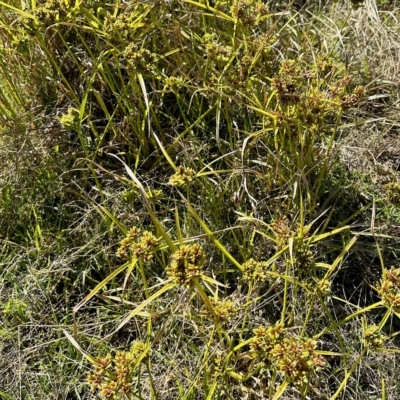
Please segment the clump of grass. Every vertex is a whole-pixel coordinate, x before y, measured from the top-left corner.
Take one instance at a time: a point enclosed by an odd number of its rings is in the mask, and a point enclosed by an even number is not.
[[[148,399],[299,398],[357,398],[357,390],[384,396],[399,391],[391,379],[393,369],[384,364],[385,378],[368,367],[381,354],[390,353],[397,358],[396,325],[398,294],[397,269],[384,269],[391,257],[384,241],[396,239],[375,230],[374,219],[385,199],[372,199],[354,210],[343,209],[352,202],[351,194],[344,194],[343,202],[332,195],[351,182],[342,163],[339,138],[355,133],[348,129],[366,125],[365,109],[373,97],[370,81],[357,72],[361,60],[350,60],[338,50],[345,40],[330,41],[329,27],[349,26],[347,21],[334,22],[335,11],[345,10],[350,19],[365,9],[330,3],[326,9],[315,5],[297,13],[290,3],[278,5],[259,0],[199,1],[130,1],[124,2],[51,0],[31,2],[22,10],[17,2],[1,6],[2,38],[0,77],[7,89],[0,101],[8,125],[22,114],[19,123],[24,126],[53,120],[64,152],[74,154],[74,166],[65,162],[65,170],[60,173],[62,221],[39,204],[33,208],[33,224],[21,230],[26,242],[33,241],[39,268],[51,255],[46,249],[42,227],[60,221],[52,242],[59,254],[78,246],[79,262],[73,257],[66,264],[73,267],[59,286],[43,278],[28,287],[48,291],[50,308],[55,304],[68,304],[45,312],[46,322],[50,314],[58,328],[64,323],[66,339],[56,360],[85,357],[89,374],[82,374],[75,396],[91,399],[95,394],[105,399],[144,398]],[[372,254],[370,291],[360,300],[364,292],[339,278],[352,267],[360,252]],[[8,338],[39,315],[19,298],[3,303]],[[387,200],[397,206],[396,172],[385,188]],[[25,60],[35,60],[39,66],[30,75]],[[15,61],[17,70],[12,77],[5,66]],[[369,382],[356,378],[370,373]],[[37,276],[28,267],[26,277]],[[367,227],[366,214],[374,215]],[[53,178],[46,174],[42,186]],[[51,390],[44,383],[40,393]],[[32,253],[22,256],[32,261]],[[75,238],[65,239],[68,231]]]

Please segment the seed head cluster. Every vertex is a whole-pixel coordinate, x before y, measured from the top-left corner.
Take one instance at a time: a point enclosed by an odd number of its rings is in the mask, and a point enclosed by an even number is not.
[[[212,372],[211,375],[213,379],[218,380],[223,374],[223,358],[219,356],[218,356],[214,358],[212,363],[211,364],[211,368]]]
[[[295,135],[300,135],[300,131],[291,126],[291,120],[301,121],[303,126],[308,129],[310,133],[318,134],[328,121],[328,117],[337,114],[342,110],[353,107],[363,100],[365,93],[365,87],[357,86],[352,90],[348,89],[352,79],[347,75],[341,78],[336,77],[339,68],[333,59],[325,55],[317,57],[315,65],[310,68],[309,65],[304,66],[301,60],[283,60],[279,71],[272,79],[271,88],[276,94],[277,101],[281,109],[288,118],[286,122],[287,128],[286,134]],[[309,143],[303,139],[303,145],[312,145]]]
[[[282,62],[278,75],[273,76],[272,85],[272,89],[277,92],[278,101],[283,104],[296,103],[298,102],[300,98],[298,93],[296,93],[296,89],[298,85],[298,82],[301,78],[301,73],[299,65],[295,60],[286,60]]]
[[[287,217],[281,217],[272,223],[272,229],[274,232],[276,240],[276,248],[278,252],[288,245],[290,238],[295,238],[293,249],[293,266],[296,272],[306,272],[315,265],[314,257],[309,245],[303,238],[299,239],[299,227],[292,228]],[[304,232],[302,236],[307,236],[308,232]]]
[[[371,350],[377,349],[382,347],[386,339],[384,335],[381,334],[380,329],[377,325],[371,325],[366,328],[366,329],[364,333],[364,346]]]
[[[313,267],[315,263],[313,254],[309,247],[307,243],[303,242],[299,242],[294,246],[293,253],[293,265],[296,271],[303,272],[307,272]]]
[[[396,269],[392,266],[390,270],[384,270],[383,277],[381,281],[377,286],[377,290],[381,297],[383,302],[387,307],[392,308],[396,312],[400,312],[400,269]]]
[[[258,16],[266,15],[269,11],[267,5],[263,2],[259,0],[235,0],[231,8],[231,13],[234,18],[240,22],[245,26],[252,27],[256,27],[258,23]]]
[[[139,234],[139,229],[135,227],[132,227],[125,238],[120,242],[120,246],[117,251],[116,255],[123,261],[125,261],[132,257],[139,259],[145,262],[149,262],[153,257],[153,250],[157,247],[159,239],[156,238],[152,233],[148,231],[144,231],[140,237]]]
[[[362,86],[358,86],[353,90],[354,91],[350,94],[343,95],[340,99],[340,103],[343,109],[347,109],[355,106],[360,103],[365,96],[365,88]]]
[[[148,49],[144,48],[137,50],[135,43],[130,43],[126,48],[123,53],[125,58],[134,69],[136,71],[143,72],[147,73],[155,71],[155,62],[157,58],[155,54],[149,51]]]
[[[61,125],[64,129],[72,130],[77,128],[79,121],[79,110],[78,110],[74,108],[69,108],[66,114],[62,115],[59,119],[59,121]]]
[[[165,88],[171,89],[174,92],[178,91],[185,83],[185,81],[183,77],[177,76],[179,77],[174,76],[170,76],[166,78],[165,79],[164,84],[165,82]]]
[[[130,19],[128,14],[122,13],[117,16],[107,13],[104,22],[104,31],[110,38],[111,42],[117,42],[120,40],[118,36],[125,41],[133,41],[135,38],[135,31],[134,27]]]
[[[40,24],[47,26],[52,25],[63,20],[74,8],[74,7],[79,6],[79,2],[72,0],[47,0],[43,3],[38,5],[35,10],[34,13],[38,20]]]
[[[326,297],[330,295],[331,293],[331,282],[327,279],[324,278],[316,282],[306,283],[307,292],[309,295],[321,297]]]
[[[262,282],[268,279],[269,275],[268,274],[269,268],[268,263],[264,262],[258,262],[251,258],[242,265],[243,269],[243,279],[247,282],[252,282],[257,283]]]
[[[206,305],[203,306],[201,310],[201,314],[207,318],[212,319],[216,318],[220,323],[225,323],[230,321],[237,314],[238,308],[235,303],[227,299],[223,300],[212,298],[214,297],[209,297],[209,300],[213,308],[214,314],[210,311]]]
[[[386,195],[389,202],[395,205],[400,206],[400,185],[396,182],[391,182],[385,185]]]
[[[135,341],[131,347],[129,352],[118,351],[113,358],[112,354],[107,354],[104,358],[100,357],[95,360],[95,367],[94,372],[88,375],[87,380],[93,391],[98,391],[101,398],[107,400],[116,400],[128,398],[133,394],[133,383],[135,376],[137,364],[146,360],[147,354],[146,357],[142,357],[143,353],[148,353],[148,347],[143,341]]]
[[[282,249],[288,244],[289,240],[289,238],[293,237],[297,234],[295,230],[291,229],[289,219],[286,217],[281,217],[273,222],[272,226],[272,230],[274,231],[277,242],[277,249],[278,251]]]
[[[204,260],[204,252],[201,246],[197,244],[191,245],[183,245],[172,255],[172,259],[170,264],[166,271],[168,276],[179,286],[192,287],[195,278],[201,275],[202,267]]]
[[[221,63],[223,64],[228,62],[233,52],[232,47],[225,45],[220,44],[217,39],[217,35],[214,33],[212,34],[206,34],[203,39],[205,46],[205,51],[206,49],[205,55],[209,61],[213,61],[217,63]]]
[[[289,336],[281,323],[278,323],[267,328],[263,327],[256,328],[254,331],[255,336],[251,346],[253,357],[261,359],[274,368],[286,379],[301,387],[309,384],[310,378],[314,373],[322,369],[325,364],[324,358],[316,352],[316,342],[308,338],[297,338],[293,336]]]
[[[192,182],[196,174],[194,170],[190,168],[187,168],[180,166],[177,170],[174,175],[171,176],[169,180],[169,184],[173,186],[185,186]]]

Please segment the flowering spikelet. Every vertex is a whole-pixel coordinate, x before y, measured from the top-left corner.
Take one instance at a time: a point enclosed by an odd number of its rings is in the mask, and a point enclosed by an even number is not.
[[[174,175],[171,176],[169,180],[169,184],[173,186],[181,186],[186,185],[193,181],[194,178],[196,174],[194,170],[190,168],[186,168],[181,166],[177,168],[177,170]]]
[[[323,297],[328,297],[331,293],[331,282],[327,279],[324,278],[316,282],[308,283],[306,283],[306,286],[308,295]]]
[[[116,16],[108,12],[105,17],[103,30],[108,36],[110,41],[116,43],[120,42],[121,40],[125,42],[130,42],[134,41],[135,37],[135,24],[131,20],[131,16],[127,13],[122,13]]]
[[[213,361],[211,364],[211,372],[212,370],[211,376],[216,380],[222,376],[223,372],[223,358],[219,356],[217,356],[211,361]]]
[[[258,262],[251,258],[246,262],[242,265],[243,269],[243,279],[248,282],[260,282],[265,281],[268,277],[268,264],[265,262]]]
[[[315,263],[313,254],[306,243],[302,242],[301,243],[297,243],[293,250],[293,265],[296,271],[306,271],[313,267]]]
[[[324,359],[315,351],[316,347],[316,342],[308,338],[297,338],[288,336],[282,323],[278,323],[267,328],[261,327],[254,329],[254,338],[250,345],[253,357],[260,358],[274,367],[281,373],[283,377],[299,386],[308,385],[310,376],[324,367],[325,363]]]
[[[369,349],[376,349],[382,347],[385,340],[385,336],[380,333],[380,328],[376,325],[371,325],[366,328],[366,329],[364,333],[364,345]]]
[[[155,54],[149,51],[148,49],[144,48],[137,50],[134,43],[130,43],[126,48],[123,54],[126,59],[129,63],[134,69],[135,71],[148,72],[154,72],[155,68],[154,64],[157,58]]]
[[[269,11],[267,5],[263,2],[259,0],[235,0],[231,8],[231,12],[232,16],[246,26],[254,27],[258,24],[258,15],[266,15]]]
[[[270,353],[270,356],[277,368],[285,378],[300,386],[307,385],[309,382],[309,378],[315,371],[319,371],[325,364],[325,362],[321,356],[315,352],[316,342],[309,338],[303,339],[297,339],[293,337],[287,337],[280,343],[276,344]]]
[[[170,89],[175,92],[181,88],[185,83],[185,82],[184,78],[179,76],[178,77],[172,76],[166,77],[164,83],[166,88]]]
[[[153,256],[152,252],[158,244],[158,239],[152,233],[148,231],[144,231],[138,240],[139,228],[133,227],[128,233],[126,237],[120,242],[120,246],[117,251],[117,257],[124,261],[126,261],[129,257],[129,255],[147,262],[151,260]]]
[[[202,247],[197,244],[192,245],[182,245],[172,256],[172,260],[166,271],[168,276],[178,285],[190,287],[193,283],[193,279],[201,275],[201,271],[204,258],[204,253]]]
[[[72,130],[76,129],[79,123],[79,110],[78,110],[74,108],[69,108],[67,113],[63,115],[59,118],[59,121],[63,128],[70,130]]]
[[[274,231],[277,242],[277,250],[280,250],[287,245],[290,237],[294,237],[297,233],[290,228],[290,223],[287,217],[282,217],[273,222],[272,229]]]
[[[136,368],[139,363],[144,361],[148,356],[148,347],[143,341],[135,341],[132,345],[130,352],[118,351],[113,358],[110,353],[105,357],[100,357],[95,360],[95,368],[93,373],[88,375],[87,380],[91,387],[92,391],[98,390],[102,399],[123,399],[132,395],[134,391],[132,383],[136,372]]]
[[[329,296],[331,292],[331,282],[327,279],[321,279],[318,283],[316,289],[317,294],[321,296]]]
[[[128,232],[127,236],[126,236],[129,240],[133,240],[139,235],[140,231],[137,227],[132,227]]]
[[[214,32],[211,34],[205,34],[203,39],[205,46],[207,60],[213,61],[219,63],[224,63],[228,62],[231,56],[232,52],[232,48],[229,46],[225,46],[218,43],[217,36]]]
[[[396,269],[392,266],[390,270],[384,270],[383,277],[381,281],[377,286],[378,293],[379,293],[385,306],[392,308],[396,312],[400,312],[400,269]]]
[[[90,384],[92,390],[94,390],[99,389],[104,377],[105,376],[107,371],[111,364],[112,359],[110,354],[107,354],[107,356],[102,358],[102,357],[97,358],[96,361],[94,373],[89,375],[87,379],[89,384]]]
[[[153,234],[148,231],[145,231],[138,242],[132,244],[131,249],[132,255],[137,258],[147,262],[151,260],[153,256],[152,252],[153,248],[157,247],[158,240]]]
[[[232,301],[227,299],[225,300],[216,299],[212,297],[209,297],[209,300],[212,306],[215,315],[214,316],[205,304],[201,310],[201,314],[208,318],[212,319],[217,318],[219,322],[223,323],[227,322],[234,317],[237,311],[237,307]]]
[[[132,346],[131,344],[130,354],[136,359],[138,359],[146,350],[147,352],[147,346],[143,341],[137,340],[133,342]]]
[[[283,340],[285,333],[284,325],[278,322],[274,325],[267,328],[261,326],[253,330],[255,336],[253,341],[250,345],[252,351],[255,356],[262,354],[267,357],[276,344]]]
[[[75,1],[61,0],[47,0],[42,4],[38,4],[34,12],[35,15],[40,24],[47,26],[52,25],[56,23],[61,21],[66,18],[70,18],[73,10],[79,6],[79,2]]]
[[[118,390],[118,383],[112,380],[110,380],[110,381],[102,383],[100,386],[100,395],[105,399],[114,399],[116,394]]]
[[[318,73],[323,77],[334,70],[336,66],[334,61],[331,57],[326,54],[322,54],[317,57],[314,69],[316,73]]]

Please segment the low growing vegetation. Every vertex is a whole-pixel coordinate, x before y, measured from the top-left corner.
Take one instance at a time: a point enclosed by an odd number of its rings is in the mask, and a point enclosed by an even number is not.
[[[0,353],[0,399],[250,399],[371,399],[394,400],[399,398],[400,236],[400,141],[399,130],[400,6],[396,1],[368,0],[361,1],[169,0],[108,1],[102,0],[0,0],[0,165]]]

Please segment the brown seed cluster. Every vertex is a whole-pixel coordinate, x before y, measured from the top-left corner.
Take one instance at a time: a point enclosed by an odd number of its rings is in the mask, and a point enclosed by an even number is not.
[[[299,94],[295,92],[298,85],[298,83],[301,78],[301,71],[298,63],[294,60],[286,60],[282,62],[278,75],[273,76],[272,85],[272,89],[277,91],[277,95],[278,101],[283,104],[297,103],[300,99]]]
[[[312,132],[319,132],[327,121],[327,117],[337,114],[341,109],[347,109],[356,105],[365,97],[365,89],[361,86],[357,86],[354,90],[349,91],[348,87],[351,82],[351,77],[347,75],[341,78],[336,78],[335,76],[340,67],[329,57],[323,54],[317,58],[314,66],[310,68],[308,65],[304,65],[301,60],[286,60],[282,61],[279,71],[272,79],[271,88],[276,94],[277,101],[288,118],[286,123],[291,135],[296,135],[296,130],[291,128],[291,121],[295,120],[300,122]]]
[[[179,167],[178,167],[174,175],[171,176],[169,180],[169,184],[173,186],[185,186],[192,182],[196,174],[194,170],[190,168],[186,168],[181,166]]]
[[[193,287],[193,280],[197,277],[201,275],[202,267],[204,260],[204,252],[201,246],[197,244],[191,245],[182,245],[172,256],[172,260],[169,266],[166,270],[168,276],[178,285],[188,287]]]
[[[135,376],[136,368],[140,362],[145,361],[148,356],[148,347],[143,341],[135,341],[131,347],[130,352],[124,352],[120,351],[116,353],[114,357],[110,354],[105,357],[100,357],[95,360],[95,368],[93,373],[88,375],[87,380],[93,391],[99,391],[100,397],[106,400],[111,400],[124,399],[133,394],[133,383]],[[146,352],[146,357],[142,356]]]
[[[259,0],[235,0],[231,8],[231,14],[236,20],[240,22],[245,26],[252,27],[256,27],[258,23],[258,17],[264,15],[268,14],[269,10],[266,4]]]
[[[281,217],[273,222],[272,226],[272,230],[274,231],[277,242],[277,249],[278,251],[284,248],[288,244],[289,240],[289,238],[297,236],[297,232],[291,229],[290,224],[290,223],[287,217]]]
[[[355,106],[360,103],[365,96],[365,88],[362,86],[358,86],[353,90],[354,91],[350,94],[343,95],[340,99],[340,103],[343,109],[347,109]]]
[[[135,227],[132,227],[125,238],[120,242],[120,246],[117,251],[116,255],[123,261],[125,261],[132,257],[139,259],[145,262],[149,262],[153,257],[153,250],[157,247],[159,239],[156,238],[152,233],[148,231],[144,231],[142,235],[139,238],[139,229]]]
[[[267,328],[261,327],[254,329],[255,336],[251,346],[253,357],[259,358],[276,369],[286,379],[301,387],[309,384],[310,378],[314,373],[322,369],[325,364],[324,358],[316,352],[316,342],[308,338],[297,338],[293,336],[289,336],[281,323],[278,323]]]
[[[381,281],[377,286],[377,290],[381,297],[383,302],[387,307],[392,308],[396,312],[400,312],[400,269],[396,269],[392,266],[390,270],[384,270],[383,277]]]

